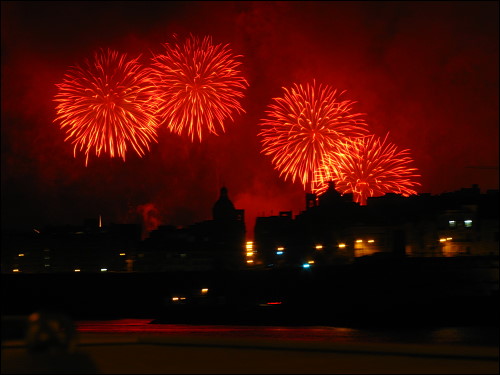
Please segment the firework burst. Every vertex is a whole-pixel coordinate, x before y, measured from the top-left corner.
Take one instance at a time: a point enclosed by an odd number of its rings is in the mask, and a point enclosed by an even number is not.
[[[272,162],[276,168],[285,179],[289,178],[293,181],[299,179],[305,190],[313,192],[318,188],[314,176],[323,163],[324,156],[336,149],[337,145],[347,137],[358,138],[366,133],[366,124],[360,113],[352,113],[353,101],[340,99],[344,92],[339,93],[328,85],[318,85],[314,82],[305,86],[294,84],[291,89],[284,88],[284,97],[274,98],[274,103],[268,106],[267,117],[261,121],[262,152],[267,155],[272,156]]]
[[[67,134],[65,141],[72,140],[75,158],[77,149],[84,152],[86,156],[85,166],[88,164],[89,153],[94,149],[97,156],[106,151],[112,157],[118,156],[125,160],[125,155],[129,146],[140,156],[144,155],[144,151],[149,149],[149,143],[156,140],[157,123],[154,115],[155,111],[153,104],[154,85],[152,83],[149,69],[145,68],[135,59],[128,59],[126,55],[108,49],[95,52],[92,61],[86,60],[84,65],[70,68],[61,84],[57,84],[58,92],[55,97],[57,115],[56,119]]]
[[[233,55],[227,45],[213,45],[211,37],[198,38],[190,35],[183,44],[164,44],[165,49],[163,53],[154,55],[152,68],[156,86],[156,96],[158,108],[158,117],[171,131],[180,135],[187,132],[193,142],[195,134],[201,141],[205,133],[218,134],[225,131],[224,122],[227,118],[233,119],[233,113],[245,112],[238,101],[244,96],[243,92],[248,86],[248,82],[241,75],[238,68],[241,63],[235,60],[238,56]]]
[[[342,143],[338,150],[327,155],[323,165],[316,176],[319,188],[315,193],[322,194],[326,189],[326,181],[335,181],[336,189],[343,194],[352,192],[354,201],[366,206],[367,197],[380,196],[390,192],[407,196],[416,194],[415,187],[421,185],[413,179],[419,176],[416,169],[409,166],[413,161],[409,155],[409,150],[398,150],[395,145],[387,141],[388,133],[383,140],[373,135],[355,139],[349,139]]]

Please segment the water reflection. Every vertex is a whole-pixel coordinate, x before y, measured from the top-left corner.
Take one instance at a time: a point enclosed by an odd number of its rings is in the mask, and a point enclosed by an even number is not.
[[[142,334],[166,336],[170,335],[175,336],[184,335],[188,336],[209,337],[244,338],[262,338],[286,340],[295,340],[313,342],[347,342],[400,343],[428,344],[473,345],[498,346],[498,341],[499,334],[498,327],[455,327],[433,328],[403,329],[358,329],[346,327],[312,326],[303,327],[259,326],[194,325],[180,324],[151,324],[149,319],[124,319],[123,320],[101,321],[83,321],[77,322],[77,328],[79,332],[85,333]]]

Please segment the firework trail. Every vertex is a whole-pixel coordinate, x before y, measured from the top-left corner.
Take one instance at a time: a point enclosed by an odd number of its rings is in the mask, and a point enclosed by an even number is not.
[[[394,144],[387,142],[388,133],[382,140],[374,135],[344,141],[336,152],[332,152],[325,157],[325,163],[316,175],[319,188],[315,193],[322,194],[326,189],[326,181],[335,181],[336,189],[343,194],[352,192],[354,201],[366,206],[367,197],[380,196],[390,192],[407,196],[418,193],[413,189],[421,184],[413,180],[421,175],[415,174],[417,169],[408,166],[413,161],[409,155],[409,150],[398,150]]]
[[[164,44],[164,53],[154,55],[152,67],[156,86],[156,96],[158,108],[157,116],[171,131],[180,135],[186,132],[194,140],[195,135],[201,140],[206,133],[218,134],[225,131],[224,122],[227,118],[233,119],[233,113],[245,112],[238,101],[244,96],[243,92],[248,86],[248,82],[240,74],[237,68],[241,63],[235,60],[238,56],[233,55],[227,45],[213,45],[211,37],[207,36],[201,39],[191,35],[183,44]]]
[[[156,140],[156,129],[158,125],[154,116],[153,96],[154,92],[154,86],[151,80],[149,69],[145,68],[135,59],[128,59],[126,54],[121,54],[115,51],[102,49],[94,53],[92,62],[86,59],[84,65],[70,68],[61,84],[57,84],[58,92],[55,97],[57,116],[55,120],[60,122],[60,127],[66,131],[67,135],[65,141],[71,140],[74,145],[74,154],[76,158],[77,148],[85,153],[87,166],[90,151],[94,149],[98,157],[102,152],[107,153],[112,157],[118,156],[125,160],[125,155],[129,146],[140,156],[144,155],[145,149],[149,150],[149,143]]]
[[[305,86],[294,84],[291,89],[284,88],[284,97],[274,98],[274,103],[269,105],[266,119],[261,120],[261,129],[262,153],[272,156],[272,162],[276,168],[285,179],[290,178],[294,182],[297,178],[302,184],[305,191],[314,192],[318,187],[314,176],[323,163],[323,157],[336,149],[337,145],[348,137],[356,138],[366,134],[366,124],[360,113],[352,113],[352,106],[357,102],[340,99],[344,92],[339,93],[328,85],[318,85],[314,82]]]

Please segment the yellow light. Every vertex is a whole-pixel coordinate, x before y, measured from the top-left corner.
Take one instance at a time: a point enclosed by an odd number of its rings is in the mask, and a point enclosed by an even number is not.
[[[337,246],[340,248],[345,248],[346,246],[346,244],[345,243],[341,243]]]
[[[284,247],[277,247],[278,252],[279,251],[283,251],[284,249]]]
[[[208,288],[202,288],[201,291],[202,294],[207,294],[208,292]]]
[[[125,254],[127,253],[121,253],[118,255],[123,256],[127,255]]]
[[[446,240],[446,238],[440,238],[439,241],[441,242],[445,242]]]
[[[17,255],[20,257],[24,257],[24,253],[21,253]]]
[[[445,239],[448,241],[453,240],[451,239],[453,238],[449,237]]]
[[[356,239],[356,243],[361,243],[364,241],[362,239],[358,239],[357,241]]]
[[[320,250],[324,247],[321,245],[317,245],[314,247],[318,250]]]
[[[372,239],[367,241],[369,242],[367,243],[374,243],[374,240]]]
[[[80,272],[80,269],[74,269],[74,272]]]
[[[251,259],[250,259],[245,262],[249,263],[251,263],[255,262]]]
[[[178,301],[179,299],[179,297],[172,297],[172,301]]]
[[[253,256],[254,253],[250,251],[245,254],[248,256]]]
[[[12,272],[20,272],[20,270],[16,268],[17,269],[13,269]]]
[[[310,260],[312,261],[308,261],[308,264],[314,264],[315,263],[314,260]]]

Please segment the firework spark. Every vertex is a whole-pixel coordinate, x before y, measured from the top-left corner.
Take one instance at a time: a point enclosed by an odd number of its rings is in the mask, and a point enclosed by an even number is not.
[[[233,121],[233,113],[245,112],[238,101],[244,96],[243,92],[248,86],[248,82],[241,75],[238,68],[241,63],[235,59],[242,56],[234,56],[227,45],[212,45],[212,38],[207,36],[202,39],[190,35],[183,44],[164,44],[165,49],[163,53],[154,55],[152,68],[154,73],[159,119],[166,124],[171,131],[180,135],[187,132],[193,142],[195,134],[201,141],[205,133],[218,134],[225,131],[224,122],[228,117]]]
[[[153,95],[154,86],[150,78],[149,69],[145,68],[135,59],[128,59],[126,55],[108,49],[95,52],[92,62],[86,59],[83,67],[79,66],[70,68],[61,84],[57,84],[58,92],[55,97],[54,101],[60,103],[56,106],[57,114],[55,121],[59,121],[61,129],[65,129],[67,134],[65,141],[70,140],[74,147],[75,158],[77,149],[85,152],[87,166],[90,151],[95,148],[95,155],[100,156],[101,152],[108,152],[111,157],[120,156],[124,161],[128,145],[140,156],[144,155],[144,149],[149,150],[149,143],[156,140],[156,129],[158,125],[154,116]]]
[[[327,155],[324,164],[316,176],[320,188],[315,192],[320,196],[326,189],[326,181],[335,181],[336,189],[343,194],[352,192],[354,201],[366,206],[367,197],[380,196],[390,192],[406,196],[417,194],[414,188],[421,184],[413,180],[421,175],[415,174],[417,169],[408,166],[413,161],[409,155],[409,150],[398,150],[395,145],[387,141],[388,133],[383,140],[373,135],[360,138],[347,140],[342,143],[338,150]]]
[[[318,85],[314,82],[305,86],[294,84],[291,89],[284,88],[284,97],[274,98],[274,104],[269,104],[266,119],[261,120],[261,130],[259,134],[262,138],[262,153],[272,156],[272,161],[276,168],[285,179],[289,178],[293,181],[299,179],[305,190],[314,192],[317,188],[314,176],[323,163],[323,157],[335,149],[339,143],[347,137],[358,138],[366,133],[366,124],[360,113],[352,113],[352,106],[357,102],[340,99],[344,92],[339,93],[328,85]]]

